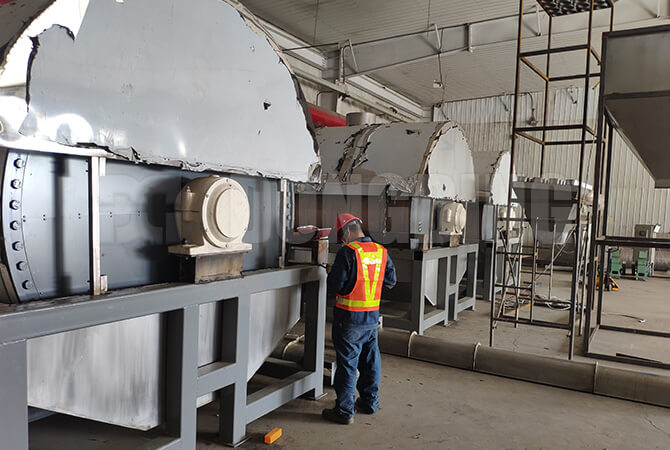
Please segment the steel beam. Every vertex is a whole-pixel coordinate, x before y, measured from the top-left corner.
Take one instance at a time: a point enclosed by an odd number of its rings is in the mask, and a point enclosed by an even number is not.
[[[278,383],[274,384],[254,393],[249,396],[246,410],[246,414],[248,421],[252,421],[274,410],[280,406],[302,395],[312,389],[316,383],[323,383],[323,375],[319,376],[314,372],[301,371]]]
[[[441,46],[437,51],[432,36],[436,31],[432,28],[419,32],[394,36],[353,44],[357,65],[350,56],[345,57],[346,79],[367,74],[463,52],[475,52],[479,49],[489,48],[516,43],[517,39],[518,14],[488,20],[445,27],[438,29]],[[657,0],[639,0],[640,5],[621,4],[617,7],[619,24],[642,26],[646,23],[658,23],[658,19],[668,19],[668,7],[663,8],[659,14],[649,15],[644,9],[657,11]],[[540,30],[549,28],[549,16],[543,13],[538,17],[535,7],[523,12],[523,39],[531,44],[535,41],[543,43],[544,36]],[[554,23],[552,33],[553,37],[569,36],[586,30],[583,20],[565,20]],[[602,29],[609,28],[609,15],[604,12],[596,17],[595,28]],[[524,53],[523,57],[543,54],[547,51]]]
[[[196,285],[192,284],[172,283],[117,290],[98,298],[88,295],[76,296],[57,300],[32,302],[25,305],[0,305],[0,342],[10,342],[53,334],[158,313],[167,312],[193,305],[197,305],[273,289],[279,289],[318,280],[323,275],[323,269],[316,266],[294,266],[283,270],[276,269],[259,271],[248,274],[242,278]]]

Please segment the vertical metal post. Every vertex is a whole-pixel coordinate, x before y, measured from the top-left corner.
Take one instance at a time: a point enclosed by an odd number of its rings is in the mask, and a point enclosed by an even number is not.
[[[449,315],[450,311],[449,306],[449,293],[450,261],[450,257],[443,257],[438,259],[437,264],[438,266],[437,271],[437,297],[436,302],[437,308],[445,312],[444,325],[448,325]]]
[[[508,193],[508,198],[506,219],[507,219],[505,227],[507,238],[506,238],[504,263],[502,289],[501,308],[504,308],[507,280],[507,269],[509,265],[508,257],[511,252],[510,238],[510,226],[511,206],[513,195],[513,184],[516,153],[518,115],[519,104],[518,99],[520,87],[521,54],[523,23],[523,10],[524,0],[519,0],[518,27],[516,61],[516,71],[514,97],[514,106],[512,124],[512,140],[510,156],[511,160],[510,165]]]
[[[589,0],[589,8],[588,31],[586,58],[586,68],[584,78],[584,97],[579,166],[579,182],[577,199],[577,208],[575,243],[575,255],[573,264],[573,268],[570,301],[570,317],[569,321],[570,333],[570,340],[568,358],[573,360],[574,352],[575,328],[576,318],[577,296],[579,280],[579,270],[581,246],[581,240],[579,236],[581,229],[581,212],[584,177],[584,163],[588,118],[588,114],[590,83],[590,64],[592,56],[592,43],[594,0]]]
[[[467,255],[467,262],[466,273],[468,278],[468,282],[466,284],[466,297],[476,297],[477,282],[477,272],[478,258],[479,248],[477,247],[475,251],[469,252]],[[458,300],[458,293],[457,295],[457,302]]]
[[[577,329],[579,335],[581,336],[584,319],[584,307],[586,292],[588,272],[587,267],[589,260],[589,242],[588,223],[595,219],[591,218],[590,213],[587,213],[586,225],[584,231],[580,232],[580,236],[583,236],[584,244],[582,247],[582,254],[580,257],[580,270],[582,281],[582,286],[579,299],[579,323]]]
[[[170,434],[179,437],[181,441],[181,448],[195,450],[196,444],[197,388],[198,369],[197,365],[198,343],[199,305],[194,305],[167,313],[166,378],[166,419],[167,429]]]
[[[609,210],[611,182],[611,175],[613,151],[614,131],[614,127],[607,120],[608,129],[606,163],[607,165],[605,179],[605,186],[602,225],[602,234],[606,236],[608,232]]]
[[[556,230],[556,223],[554,223],[553,227],[552,244],[551,253],[550,268],[549,266],[550,274],[549,278],[548,297],[548,301],[552,302],[551,301],[551,297],[553,282],[553,273],[555,253]]]
[[[324,367],[324,356],[326,301],[326,279],[322,278],[318,282],[314,282],[304,285],[302,291],[305,307],[305,335],[304,358],[304,369],[308,371],[317,372]],[[324,396],[322,378],[321,376],[314,389],[306,393],[305,396],[313,400],[317,400]]]
[[[601,71],[597,125],[595,177],[594,182],[594,202],[592,206],[592,225],[589,258],[589,285],[585,317],[586,328],[584,335],[584,350],[587,354],[590,350],[591,328],[591,316],[595,306],[596,278],[600,277],[601,282],[598,290],[596,327],[601,324],[604,283],[605,248],[598,246],[597,240],[600,233],[607,235],[608,217],[608,211],[612,157],[613,135],[613,128],[606,117],[604,104],[605,82],[604,76],[606,60],[606,51],[605,38],[603,38],[603,52],[601,56]],[[604,199],[602,219],[602,229],[600,223],[599,205],[603,176],[605,180]],[[610,32],[614,29],[614,5],[612,1],[610,12]],[[603,141],[606,128],[608,133],[607,142],[607,157],[603,151]]]
[[[279,268],[284,268],[286,263],[287,235],[287,180],[283,178],[280,181],[280,194],[281,226],[281,252],[278,264]]]
[[[15,450],[29,450],[27,391],[27,345],[25,340],[17,342],[9,343],[0,345],[0,379],[3,383],[0,383],[0,448]]]
[[[421,260],[414,260],[412,267],[412,280],[410,313],[410,317],[412,329],[416,330],[419,335],[423,335],[424,331],[425,297],[425,261],[422,254]]]
[[[533,239],[533,254],[532,258],[531,281],[530,306],[530,322],[533,322],[533,317],[534,305],[536,290],[536,268],[537,262],[538,240],[537,238],[538,224],[537,220],[535,223]]]
[[[607,168],[605,182],[605,190],[603,210],[603,217],[602,234],[606,236],[608,228],[609,200],[610,196],[611,180],[612,156],[613,151],[614,129],[611,123],[607,119],[608,131],[607,151],[606,160]],[[602,309],[604,289],[602,282],[598,292],[598,299],[597,322],[599,326],[602,322]],[[599,272],[602,280],[604,276],[604,264],[602,264]],[[605,249],[603,246],[600,250],[601,257],[604,259]],[[595,241],[592,245],[596,245]]]
[[[494,205],[493,212],[493,248],[491,253],[492,257],[492,261],[490,265],[492,274],[490,279],[492,279],[489,290],[490,294],[490,319],[489,342],[489,346],[493,348],[494,342],[494,329],[496,325],[495,316],[496,290],[497,260],[498,255],[497,253],[499,233],[498,226],[498,207]],[[504,278],[505,278],[504,272],[501,280],[501,284],[505,284]]]
[[[236,369],[235,382],[220,391],[219,410],[219,440],[224,443],[235,446],[244,440],[246,432],[247,382],[247,371],[249,347],[250,309],[250,295],[246,294],[235,299],[224,301],[223,306],[222,340],[223,344],[222,351],[222,359],[229,361],[234,361]]]
[[[544,96],[544,108],[543,127],[546,127],[548,118],[548,105],[550,81],[549,79],[550,75],[551,48],[552,40],[552,35],[553,17],[549,15],[549,25],[547,39],[548,39],[546,67],[546,70],[545,74],[547,78],[545,81]],[[540,177],[544,177],[545,156],[546,144],[546,137],[547,129],[543,128],[542,133],[541,159],[540,162]]]
[[[89,175],[88,179],[89,187],[89,248],[90,266],[89,271],[91,294],[98,295],[102,294],[101,275],[101,271],[100,228],[100,191],[101,161],[103,158],[94,156],[89,159],[88,168]]]
[[[514,288],[515,296],[515,319],[514,328],[518,328],[519,311],[521,306],[520,303],[520,287],[522,283],[521,279],[521,275],[523,256],[523,238],[525,231],[523,227],[522,227],[519,240],[517,256],[515,263],[515,267],[513,269],[516,275],[514,278],[515,290]],[[511,240],[508,235],[508,241],[512,241]]]

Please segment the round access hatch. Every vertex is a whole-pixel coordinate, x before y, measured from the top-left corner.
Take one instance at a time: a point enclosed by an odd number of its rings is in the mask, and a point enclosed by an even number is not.
[[[221,193],[215,203],[215,215],[216,225],[219,231],[226,237],[232,240],[242,236],[246,231],[249,221],[250,214],[248,201],[245,192],[237,186],[231,185]]]

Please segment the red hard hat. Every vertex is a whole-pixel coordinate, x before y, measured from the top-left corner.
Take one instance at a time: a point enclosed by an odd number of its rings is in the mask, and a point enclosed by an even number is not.
[[[338,215],[335,223],[335,227],[336,233],[340,232],[342,228],[352,221],[355,220],[362,222],[361,219],[351,214],[347,213],[343,213],[343,214]]]

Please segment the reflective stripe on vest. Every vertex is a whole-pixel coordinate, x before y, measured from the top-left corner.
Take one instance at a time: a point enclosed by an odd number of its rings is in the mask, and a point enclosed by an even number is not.
[[[382,288],[385,271],[387,256],[386,249],[382,246],[373,242],[353,242],[346,245],[355,251],[357,263],[357,280],[350,294],[337,296],[336,302],[336,306],[342,309],[353,311],[373,311],[379,309]]]

